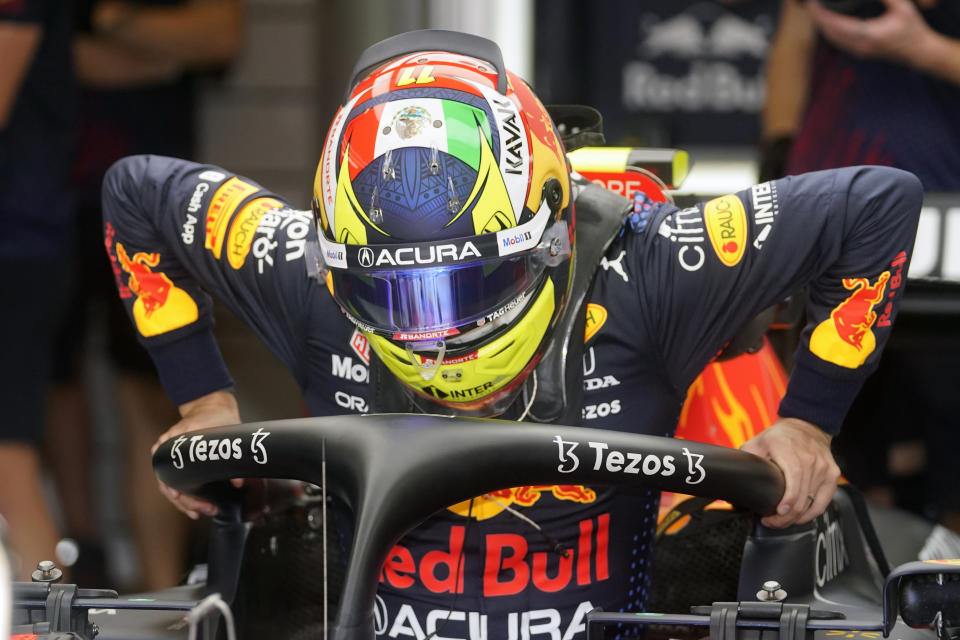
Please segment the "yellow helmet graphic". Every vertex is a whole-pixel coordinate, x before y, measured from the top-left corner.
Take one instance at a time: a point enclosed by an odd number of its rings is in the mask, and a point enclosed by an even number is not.
[[[476,36],[456,34],[464,43],[457,51],[430,50],[430,31],[405,34],[371,47],[360,59],[345,102],[329,130],[314,186],[314,206],[323,263],[331,292],[346,316],[366,334],[379,359],[417,399],[484,416],[499,413],[509,404],[540,357],[567,294],[574,234],[569,172],[562,146],[546,110],[520,78],[504,70],[497,45]]]

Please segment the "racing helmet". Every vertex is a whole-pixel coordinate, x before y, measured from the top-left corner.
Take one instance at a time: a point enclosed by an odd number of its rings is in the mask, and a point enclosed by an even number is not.
[[[318,229],[320,266],[331,294],[349,320],[365,334],[377,356],[421,408],[435,413],[439,405],[462,415],[499,415],[512,403],[545,350],[568,293],[574,243],[574,221],[569,170],[563,146],[547,111],[522,79],[504,68],[499,47],[485,38],[451,31],[428,30],[401,34],[370,47],[356,64],[344,101],[329,130],[315,179],[313,206]]]

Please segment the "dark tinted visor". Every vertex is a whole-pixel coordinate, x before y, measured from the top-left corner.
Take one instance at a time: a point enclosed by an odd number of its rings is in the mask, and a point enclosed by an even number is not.
[[[535,254],[526,254],[452,266],[403,270],[356,272],[331,269],[335,296],[339,304],[358,319],[377,330],[389,333],[402,332],[424,332],[461,326],[478,320],[498,310],[517,298],[532,285],[543,272],[545,265]]]

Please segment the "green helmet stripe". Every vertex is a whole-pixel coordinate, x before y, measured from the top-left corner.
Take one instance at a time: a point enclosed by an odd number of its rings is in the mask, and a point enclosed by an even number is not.
[[[492,145],[492,138],[489,123],[485,114],[482,110],[463,103],[450,100],[442,100],[445,123],[447,130],[448,153],[463,161],[475,170],[479,169],[480,159],[480,149],[478,145],[477,126],[479,124],[489,144]]]

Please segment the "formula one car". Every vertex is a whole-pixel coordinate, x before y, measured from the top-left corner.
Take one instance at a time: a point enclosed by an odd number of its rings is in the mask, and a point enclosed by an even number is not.
[[[445,506],[504,487],[555,483],[593,485],[637,485],[725,500],[741,509],[758,514],[771,513],[783,491],[782,475],[772,464],[750,454],[709,444],[584,428],[475,419],[414,415],[372,415],[297,419],[213,428],[166,441],[154,455],[155,472],[170,486],[209,497],[221,510],[213,522],[207,583],[129,597],[55,583],[56,568],[40,567],[31,582],[14,584],[13,635],[95,638],[110,640],[194,638],[201,627],[207,639],[215,634],[212,611],[225,614],[221,626],[228,638],[261,636],[269,628],[278,637],[321,636],[341,640],[373,640],[375,624],[375,599],[380,569],[393,545],[406,530]],[[744,544],[736,597],[726,602],[693,602],[687,613],[620,613],[595,611],[588,615],[589,638],[603,638],[603,626],[612,623],[694,629],[695,637],[734,638],[880,637],[914,638],[953,637],[960,624],[960,560],[911,561],[888,573],[882,548],[864,508],[853,492],[839,491],[828,511],[812,523],[778,531],[755,525]],[[313,620],[300,620],[295,631],[280,616],[261,611],[259,620],[241,603],[252,527],[245,517],[241,493],[226,482],[233,477],[279,477],[299,481],[283,485],[305,488],[297,499],[310,501],[314,547],[326,549],[326,504],[335,499],[350,507],[354,517],[354,536],[340,581],[332,562],[317,569],[299,565],[268,588],[282,599],[295,597],[293,585],[305,575],[315,587]],[[619,451],[625,460],[658,459],[661,474],[626,473],[623,465],[594,460],[600,451]],[[909,538],[907,521],[898,522],[900,538]],[[928,536],[913,541],[918,548],[930,541]],[[334,594],[327,583],[342,585]]]
[[[14,600],[12,630],[15,635],[121,640],[233,637],[329,637],[341,640],[373,639],[377,612],[374,603],[380,568],[393,543],[410,527],[437,510],[495,489],[538,484],[597,485],[638,484],[662,489],[661,526],[653,567],[652,612],[621,614],[598,611],[589,614],[588,636],[599,639],[612,622],[642,627],[648,637],[773,638],[873,638],[894,633],[900,639],[952,636],[960,621],[960,564],[935,559],[960,557],[960,538],[900,511],[868,510],[850,487],[839,491],[827,513],[811,523],[783,531],[756,525],[754,513],[770,513],[782,494],[782,478],[775,466],[734,449],[761,430],[775,412],[787,378],[763,333],[796,313],[796,306],[768,311],[730,343],[726,357],[712,363],[691,388],[674,440],[583,428],[428,416],[351,416],[268,422],[212,429],[165,443],[155,454],[155,471],[170,486],[211,497],[222,514],[213,520],[205,582],[121,598],[113,591],[57,584],[59,571],[51,564],[38,568],[31,583],[15,583],[12,597],[0,571],[0,634],[7,634],[7,603]],[[658,202],[671,200],[669,190],[683,180],[689,161],[681,151],[583,148],[569,155],[576,172],[636,201],[638,191]],[[602,441],[626,456],[673,459],[674,474],[634,475],[586,464],[590,442]],[[341,527],[333,501],[353,511],[353,543],[347,559],[337,557],[338,545],[327,545],[327,519]],[[584,111],[556,114],[554,120],[567,123],[566,148],[601,143]],[[231,477],[291,478],[247,487],[241,495],[225,481]],[[714,497],[725,500],[728,508],[704,508]],[[903,565],[890,572],[885,557]],[[742,416],[734,426],[722,414]],[[190,443],[205,442],[202,454]],[[707,497],[685,501],[687,494]]]

